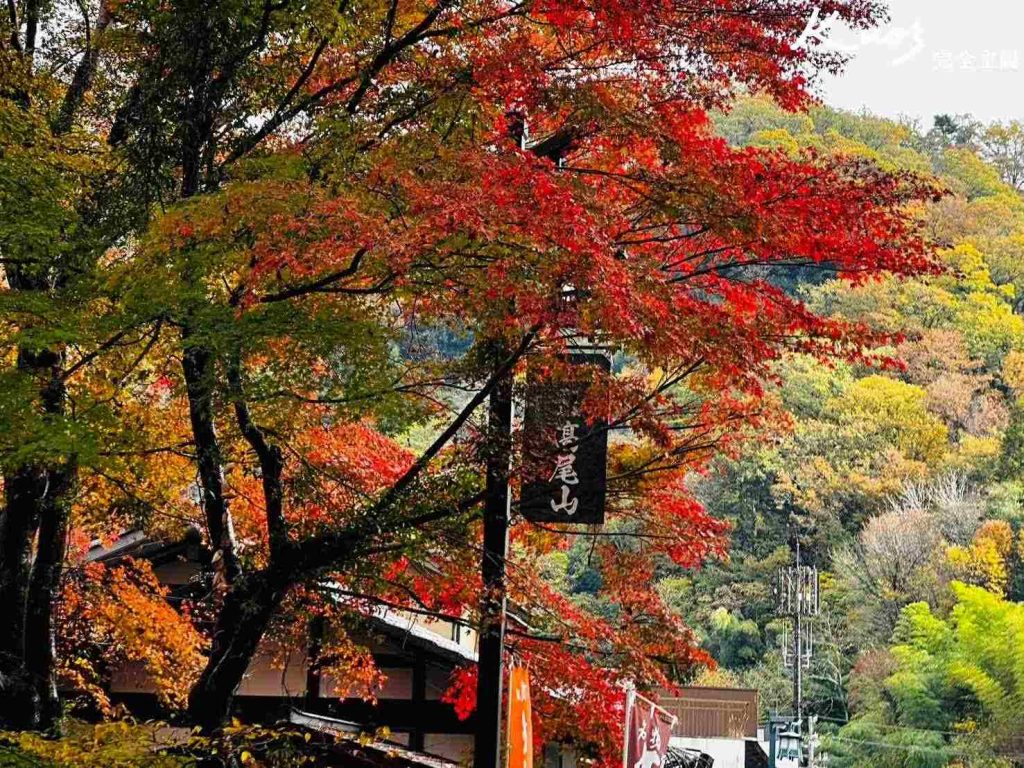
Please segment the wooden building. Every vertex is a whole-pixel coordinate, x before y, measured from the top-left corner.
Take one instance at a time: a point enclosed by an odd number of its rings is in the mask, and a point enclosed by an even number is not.
[[[264,640],[235,697],[235,709],[244,721],[266,723],[301,720],[308,728],[316,724],[344,729],[349,726],[368,731],[384,726],[391,731],[388,740],[413,752],[420,752],[460,763],[472,754],[474,718],[459,720],[452,706],[441,701],[453,669],[475,662],[477,633],[462,622],[444,620],[381,606],[361,622],[356,639],[370,649],[386,681],[373,704],[351,696],[346,682],[318,672],[309,665],[323,628],[315,623],[310,627],[310,647],[280,648],[271,637]],[[138,532],[128,532],[107,548],[97,544],[89,551],[89,560],[111,564],[124,557],[149,560],[158,579],[169,589],[169,600],[174,603],[203,594],[203,572],[210,563],[210,555],[195,532],[180,542],[169,543],[153,540]],[[110,694],[140,716],[158,717],[158,704],[141,666],[114,668],[110,681]]]
[[[712,765],[716,768],[768,768],[767,749],[758,728],[758,691],[751,689],[705,687],[682,687],[676,692],[663,692],[658,703],[677,718],[673,729],[671,742],[672,748],[701,756],[695,765]]]
[[[731,738],[756,738],[758,731],[758,691],[753,689],[710,687],[681,687],[676,695],[663,694],[658,701],[665,709],[678,718],[674,731],[675,735],[690,737]]]

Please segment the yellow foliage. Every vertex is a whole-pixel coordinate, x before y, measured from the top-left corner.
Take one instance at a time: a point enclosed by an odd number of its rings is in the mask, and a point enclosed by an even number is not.
[[[36,733],[0,734],[0,764],[7,765],[2,759],[12,751],[15,755],[13,765],[46,765],[55,768],[179,768],[189,764],[186,759],[161,753],[157,727],[120,721],[92,725],[71,721],[67,727],[67,733],[61,739],[50,739]]]
[[[1014,535],[1009,523],[999,520],[989,520],[982,524],[969,547],[952,546],[947,549],[947,561],[957,577],[986,589],[1001,596],[1005,596],[1010,576],[1010,567],[1009,560],[1014,550]],[[1019,541],[1018,546],[1024,543]]]
[[[784,129],[768,129],[755,132],[750,138],[750,145],[763,148],[772,149],[778,149],[790,155],[795,155],[799,153],[801,148],[798,142],[789,132]]]
[[[1019,397],[1024,393],[1024,352],[1017,350],[1011,350],[1003,360],[1002,371],[1002,381],[1012,388],[1015,394]]]
[[[997,436],[985,436],[981,437],[966,434],[961,437],[956,454],[950,457],[948,464],[949,468],[962,469],[966,471],[991,465],[999,458],[1002,443],[1001,438]]]
[[[949,449],[949,435],[947,425],[926,410],[927,392],[922,388],[880,375],[874,375],[860,379],[848,388],[844,394],[829,403],[829,407],[840,421],[855,426],[865,434],[875,433],[896,447],[907,458],[933,465],[939,464]]]

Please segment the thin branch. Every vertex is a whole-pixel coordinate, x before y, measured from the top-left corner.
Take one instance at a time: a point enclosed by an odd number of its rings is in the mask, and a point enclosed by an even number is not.
[[[392,39],[397,12],[398,4],[398,0],[391,0],[386,17],[385,23],[384,36],[385,41],[389,43],[393,40]]]
[[[356,90],[346,104],[346,110],[351,114],[355,113],[376,76],[402,51],[420,41],[440,14],[448,7],[452,0],[439,0],[435,6],[429,11],[424,16],[418,23],[399,38],[388,44],[374,57],[369,66],[361,75]]]
[[[284,461],[281,449],[267,440],[265,432],[254,421],[245,401],[242,383],[240,353],[236,350],[227,367],[227,376],[237,422],[242,435],[256,453],[260,466],[271,556],[283,551],[288,543],[287,527],[284,515],[284,497],[282,479]]]
[[[419,475],[451,440],[468,420],[479,405],[488,398],[499,381],[511,371],[527,350],[539,331],[535,326],[524,336],[519,345],[502,364],[498,366],[484,386],[464,407],[458,416],[450,423],[448,427],[391,488],[381,499],[376,506],[380,511],[390,506]]]
[[[107,351],[118,345],[121,340],[124,339],[133,328],[127,328],[119,331],[101,344],[93,351],[85,355],[63,373],[61,377],[64,382],[68,380],[81,370],[87,366],[97,358]]]
[[[328,274],[312,282],[302,285],[288,287],[276,293],[266,295],[260,298],[260,303],[269,303],[281,301],[317,292],[324,292],[339,281],[352,276],[356,274],[367,252],[367,248],[360,248],[355,254],[347,267]]]
[[[301,88],[309,78],[322,52],[314,54],[307,66],[271,116],[255,132],[244,139],[229,153],[222,165],[227,166],[244,156],[278,128],[299,115],[314,109],[328,97],[357,82],[358,86],[346,104],[346,110],[351,114],[355,112],[376,76],[405,49],[425,39],[430,26],[447,6],[450,0],[441,0],[419,23],[403,35],[387,44],[374,56],[369,65],[362,73],[338,79],[328,84],[294,104],[289,105]],[[318,46],[326,47],[327,41],[325,37]]]
[[[527,351],[540,329],[536,326],[525,335],[516,349],[492,374],[485,384],[463,408],[459,414],[410,467],[362,516],[361,520],[336,533],[304,541],[295,547],[290,568],[311,572],[329,565],[341,556],[350,555],[357,543],[371,534],[406,530],[452,515],[451,510],[447,509],[410,518],[400,518],[386,526],[378,519],[381,514],[390,510],[402,495],[418,478],[440,452],[456,435],[491,393],[501,379],[508,374]]]

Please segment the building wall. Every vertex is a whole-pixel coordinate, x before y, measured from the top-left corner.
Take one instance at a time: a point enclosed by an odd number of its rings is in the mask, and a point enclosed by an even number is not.
[[[753,738],[757,736],[758,716],[758,695],[757,690],[707,687],[682,687],[676,695],[661,694],[658,699],[660,705],[678,718],[672,734],[684,737],[728,738],[732,739]]]
[[[389,614],[407,621],[410,625],[423,628],[445,640],[453,641],[463,648],[471,652],[475,652],[477,643],[477,632],[464,624],[398,609],[388,609]]]
[[[383,667],[379,670],[386,678],[383,686],[377,694],[378,699],[413,699],[413,667]],[[350,686],[347,681],[340,679],[326,671],[321,677],[319,693],[321,698],[332,698],[343,699],[352,697],[357,698],[362,697],[362,692]]]
[[[423,751],[460,763],[464,763],[472,758],[474,743],[474,736],[466,734],[446,734],[426,733],[423,739]]]
[[[288,698],[302,697],[306,691],[306,652],[293,650],[283,651],[267,643],[256,654],[237,692],[238,696],[266,696]],[[141,662],[119,666],[112,671],[110,689],[114,693],[151,693],[155,690]]]
[[[237,696],[266,696],[299,697],[304,695],[306,687],[307,658],[304,650],[283,649],[273,643],[265,643],[261,647],[251,664],[237,692]]]
[[[712,757],[714,761],[713,768],[745,768],[746,756],[746,745],[744,739],[689,738],[673,737],[669,743],[672,747],[699,751]]]

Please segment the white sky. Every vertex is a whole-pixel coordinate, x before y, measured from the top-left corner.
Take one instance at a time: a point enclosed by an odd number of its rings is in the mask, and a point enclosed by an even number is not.
[[[829,34],[835,45],[854,51],[854,57],[840,78],[824,77],[817,88],[826,103],[837,107],[858,110],[864,107],[874,113],[891,117],[905,115],[922,119],[927,127],[935,113],[970,113],[983,121],[1024,119],[1024,0],[889,0],[891,21],[885,28],[864,34],[839,27]]]

